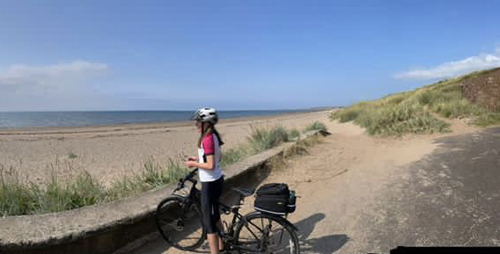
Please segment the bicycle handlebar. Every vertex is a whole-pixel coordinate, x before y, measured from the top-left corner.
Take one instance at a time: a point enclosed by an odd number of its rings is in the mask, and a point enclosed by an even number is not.
[[[194,181],[193,179],[195,175],[198,170],[198,168],[196,168],[189,173],[183,178],[179,179],[179,181],[177,187],[174,192],[179,190],[183,188],[186,181],[192,181],[190,182],[194,183]]]
[[[189,180],[193,178],[198,170],[198,168],[196,168],[192,170],[185,178],[185,180]]]

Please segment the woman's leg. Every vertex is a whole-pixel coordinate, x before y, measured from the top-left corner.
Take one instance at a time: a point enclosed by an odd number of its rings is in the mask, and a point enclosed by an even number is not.
[[[220,190],[219,192],[221,182],[217,181],[212,182],[202,182],[202,186],[201,205],[202,211],[203,223],[207,231],[207,238],[210,248],[211,253],[215,254],[219,253],[219,244],[220,240],[218,234],[216,225],[216,221],[220,221],[220,215],[218,205],[218,200],[220,196]]]
[[[219,238],[217,233],[209,233],[208,235],[207,233],[207,238],[210,248],[210,250],[211,254],[218,254],[219,252]]]
[[[213,211],[214,211],[212,219],[213,219],[213,223],[219,230],[223,230],[223,227],[220,214],[220,208],[219,203],[223,188],[223,182],[224,180],[222,176],[221,178],[214,182],[213,194],[214,196],[213,197],[215,201],[214,203],[214,207]],[[219,250],[223,250],[224,248],[224,244],[221,238],[219,236],[218,241]]]
[[[223,239],[219,237],[218,244],[219,250],[223,250],[225,246],[224,245],[224,244],[222,240]],[[223,226],[221,221],[220,219],[217,223],[217,227],[218,226],[220,230],[223,230]]]

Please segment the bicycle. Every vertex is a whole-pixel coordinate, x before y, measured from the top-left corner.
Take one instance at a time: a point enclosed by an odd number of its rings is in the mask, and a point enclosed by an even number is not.
[[[245,215],[240,214],[239,211],[243,203],[244,198],[253,195],[254,190],[238,188],[231,189],[239,194],[239,201],[237,205],[229,206],[219,202],[221,213],[228,215],[234,214],[229,225],[225,222],[225,227],[218,232],[224,244],[224,251],[229,252],[236,251],[240,253],[285,253],[300,254],[299,240],[296,233],[298,229],[284,217],[276,215],[255,211]],[[206,238],[206,232],[202,224],[200,201],[201,192],[196,187],[197,180],[193,178],[197,170],[196,168],[185,177],[179,180],[177,187],[170,196],[161,201],[158,205],[155,217],[157,227],[161,235],[169,244],[178,249],[188,251],[193,251],[200,247]],[[187,196],[177,194],[178,190],[185,189],[185,182],[191,182],[191,187]]]

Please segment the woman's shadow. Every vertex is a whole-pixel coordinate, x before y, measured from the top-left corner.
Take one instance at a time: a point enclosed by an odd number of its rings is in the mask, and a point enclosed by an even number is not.
[[[302,253],[333,253],[339,250],[349,239],[347,235],[343,234],[323,236],[324,237],[308,239],[313,231],[316,224],[325,218],[325,214],[321,213],[316,213],[307,218],[293,224],[298,228],[297,236],[298,235]]]

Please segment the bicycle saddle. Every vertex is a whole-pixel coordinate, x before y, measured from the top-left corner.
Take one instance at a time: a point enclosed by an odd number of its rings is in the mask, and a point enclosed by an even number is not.
[[[233,188],[231,189],[237,192],[244,197],[246,197],[250,196],[254,194],[255,189],[236,188]]]

